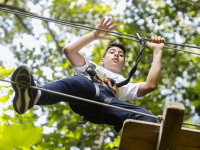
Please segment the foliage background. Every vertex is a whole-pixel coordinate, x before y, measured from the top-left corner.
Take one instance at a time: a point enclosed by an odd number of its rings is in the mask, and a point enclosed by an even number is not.
[[[200,4],[198,0],[138,0],[128,0],[124,1],[114,0],[107,1],[103,0],[34,0],[0,0],[0,7],[35,13],[43,16],[77,23],[89,26],[95,27],[104,16],[112,18],[118,25],[116,31],[127,34],[134,34],[138,31],[142,37],[149,37],[152,35],[160,35],[164,37],[166,41],[180,43],[185,43],[200,46],[200,12],[199,10]],[[0,83],[0,103],[3,107],[0,114],[0,149],[6,149],[26,150],[33,149],[40,150],[60,149],[117,149],[120,139],[120,134],[115,133],[111,126],[103,125],[95,125],[91,123],[81,126],[76,123],[82,118],[72,112],[66,103],[61,103],[50,106],[36,106],[23,115],[19,115],[13,111],[12,100],[14,93],[10,84]],[[82,30],[67,26],[47,22],[7,13],[0,11],[0,42],[1,46],[7,47],[6,51],[10,51],[8,58],[13,65],[9,65],[4,59],[0,60],[0,77],[10,79],[12,73],[16,67],[22,64],[28,64],[31,69],[38,86],[66,77],[74,75],[73,67],[65,57],[62,52],[62,48],[68,43],[72,41],[76,38],[86,34],[89,31]],[[159,85],[157,89],[142,100],[127,101],[145,108],[151,111],[154,115],[158,115],[162,114],[165,101],[174,101],[184,103],[186,110],[184,120],[188,122],[199,123],[200,107],[199,93],[200,85],[200,59],[198,56],[165,49],[163,53],[162,66],[162,72]],[[133,66],[139,49],[139,43],[129,40],[114,37],[115,42],[123,42],[128,50],[126,64],[128,67],[121,74],[128,78],[128,73]],[[145,82],[152,62],[152,51],[146,48],[136,74],[133,78],[131,82]],[[110,41],[96,41],[85,47],[81,53],[89,58],[93,61],[98,64],[106,46],[108,45]],[[197,52],[197,50],[184,48],[181,49],[191,50]],[[125,9],[119,6],[123,4]],[[4,49],[1,47],[2,55]]]

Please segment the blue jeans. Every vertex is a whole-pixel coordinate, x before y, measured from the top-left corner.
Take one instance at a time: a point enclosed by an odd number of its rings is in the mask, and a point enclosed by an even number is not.
[[[96,90],[93,82],[84,77],[80,75],[69,77],[61,80],[52,82],[43,86],[42,87],[42,88],[59,92],[71,95],[88,99],[93,99],[96,93]],[[100,106],[95,104],[93,104],[78,100],[61,96],[59,95],[54,94],[45,92],[42,91],[42,93],[37,105],[50,105],[61,102],[62,101],[67,102],[70,104],[68,105],[77,106],[82,106],[88,104],[86,108],[84,109],[83,107],[81,114],[86,118],[90,121],[90,118],[98,118],[100,114]],[[104,122],[107,124],[115,126],[115,130],[118,132],[121,128],[123,124],[123,122],[127,119],[143,120],[144,121],[155,122],[157,121],[153,118],[147,117],[145,116],[132,113],[116,109],[107,107],[106,110],[104,118]],[[110,105],[116,106],[136,111],[152,115],[149,111],[143,108],[121,101],[116,98],[111,101]],[[110,97],[114,97],[114,95],[110,89],[105,86],[101,85],[98,85],[100,90],[100,94],[98,100],[99,102],[103,102],[104,99]],[[75,111],[75,112],[79,114],[81,113],[79,113]]]

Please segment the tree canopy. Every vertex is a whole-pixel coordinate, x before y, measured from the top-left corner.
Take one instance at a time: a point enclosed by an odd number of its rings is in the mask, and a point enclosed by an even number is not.
[[[88,26],[95,27],[103,17],[111,17],[118,25],[116,32],[135,35],[137,32],[143,37],[149,37],[152,35],[160,35],[164,37],[166,41],[200,46],[200,3],[196,0],[135,0],[113,0],[111,1],[99,0],[13,0],[1,0],[0,7],[27,12],[33,13],[50,18],[72,22]],[[12,105],[12,100],[14,92],[10,85],[1,83],[0,86],[0,104],[5,107],[0,112],[0,149],[4,150],[17,149],[15,150],[42,149],[64,149],[117,149],[120,139],[120,134],[115,133],[112,126],[104,125],[97,125],[90,123],[83,125],[78,125],[78,121],[82,118],[70,109],[67,103],[62,102],[58,104],[47,106],[35,106],[24,115],[20,115],[15,112]],[[64,55],[62,50],[65,45],[76,38],[84,35],[90,31],[30,18],[0,11],[0,42],[1,46],[7,47],[14,56],[6,56],[13,61],[11,67],[4,60],[0,60],[0,78],[10,79],[13,71],[18,66],[22,64],[27,64],[31,69],[38,86],[66,77],[75,75],[73,67]],[[184,119],[185,122],[199,123],[200,107],[200,60],[199,56],[180,52],[173,50],[164,49],[162,61],[162,70],[159,85],[156,90],[141,100],[129,100],[128,102],[145,108],[149,110],[155,115],[162,115],[164,104],[167,101],[182,102],[186,108]],[[136,57],[139,51],[140,44],[128,39],[113,37],[115,42],[123,42],[127,50],[126,61],[126,68],[121,74],[127,78],[130,70],[134,65]],[[132,82],[145,82],[152,62],[152,50],[146,47],[136,73],[132,78]],[[106,47],[111,41],[104,41],[98,40],[85,47],[81,53],[93,61],[98,64],[103,54]],[[181,47],[177,47],[183,49],[198,52],[198,50]],[[125,6],[124,9],[120,5]]]

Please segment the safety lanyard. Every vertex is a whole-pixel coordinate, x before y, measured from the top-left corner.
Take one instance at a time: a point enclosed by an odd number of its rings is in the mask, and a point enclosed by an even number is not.
[[[124,85],[128,84],[132,76],[133,76],[137,69],[138,63],[140,62],[142,55],[142,53],[145,48],[145,40],[141,38],[140,37],[138,33],[137,35],[138,37],[141,45],[139,54],[138,55],[136,59],[136,61],[135,65],[130,72],[129,75],[128,79],[125,80],[119,83],[114,84],[118,87],[124,86]]]

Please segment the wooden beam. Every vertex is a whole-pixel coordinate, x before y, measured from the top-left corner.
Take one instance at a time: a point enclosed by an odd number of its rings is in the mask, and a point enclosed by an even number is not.
[[[129,119],[125,120],[123,127],[120,144],[119,146],[119,150],[155,150],[156,148],[158,136],[159,134],[160,124],[150,122],[134,120],[132,119]]]
[[[160,124],[142,121],[135,120],[131,119],[127,119],[124,123],[119,148],[119,150],[154,150],[156,149],[160,128]],[[182,127],[179,140],[178,143],[178,149],[176,150],[200,150],[200,130],[184,128]]]
[[[159,135],[157,143],[157,149],[155,150],[177,150],[179,138],[180,136],[184,113],[185,109],[183,104],[182,103],[170,102],[166,102],[163,113],[163,120],[161,123]]]
[[[176,150],[200,150],[200,130],[195,129],[183,128],[182,126],[182,128],[178,144],[178,149]]]

